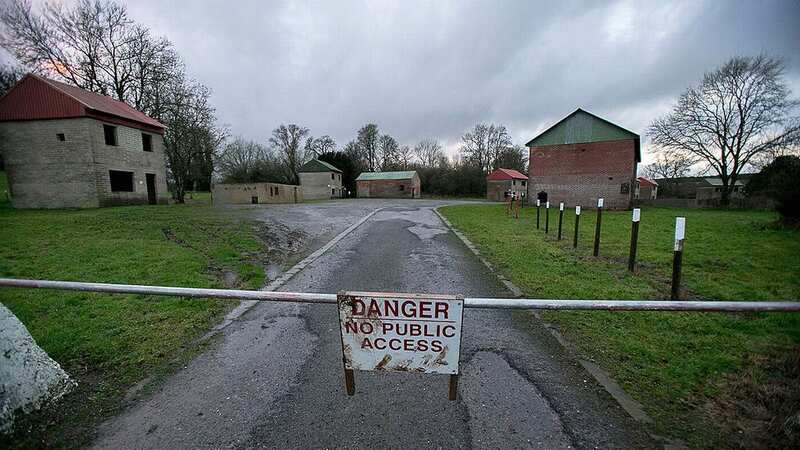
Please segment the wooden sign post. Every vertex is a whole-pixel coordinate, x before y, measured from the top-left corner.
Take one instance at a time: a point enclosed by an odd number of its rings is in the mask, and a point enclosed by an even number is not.
[[[560,209],[559,214],[558,232],[557,239],[559,242],[562,238],[562,224],[564,212],[564,204],[562,201],[559,206]]]
[[[604,202],[604,198],[599,198],[597,204],[596,221],[596,225],[594,241],[593,256],[597,257],[599,254],[600,237],[602,216],[602,211]]]
[[[680,300],[680,285],[681,279],[682,257],[685,234],[685,217],[677,217],[675,225],[674,250],[673,261],[671,296],[671,300]]]
[[[639,226],[640,218],[640,208],[633,208],[632,217],[631,240],[629,255],[628,268],[630,272],[635,272],[635,263],[637,251],[638,239]]]
[[[540,227],[540,201],[538,198],[536,201],[536,209],[537,207],[536,214],[536,228],[539,229]]]

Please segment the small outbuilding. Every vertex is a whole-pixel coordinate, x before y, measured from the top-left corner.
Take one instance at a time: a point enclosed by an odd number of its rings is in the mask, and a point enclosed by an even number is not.
[[[304,198],[310,200],[336,198],[343,197],[342,180],[342,171],[329,163],[316,159],[312,159],[303,165],[299,171],[299,176]]]
[[[123,102],[66,84],[29,73],[0,99],[0,148],[7,173],[12,205],[16,208],[83,208],[127,204],[146,204],[167,203],[169,199],[163,141],[165,126]]]
[[[357,184],[357,194],[359,198],[421,198],[421,185],[419,176],[416,171],[392,171],[390,172],[365,172],[360,174],[356,180]]]
[[[658,183],[654,181],[644,177],[638,177],[636,182],[636,186],[634,194],[634,198],[638,200],[655,200],[657,197]]]
[[[505,201],[509,193],[515,193],[518,197],[522,195],[527,195],[527,185],[528,177],[517,170],[511,169],[498,168],[488,175],[486,179],[487,183],[487,200],[492,201]]]
[[[228,183],[218,184],[214,185],[212,193],[212,200],[214,205],[237,204],[268,204],[291,203],[298,203],[303,201],[303,192],[301,186],[275,183],[261,182],[263,183],[240,183],[242,184]]]

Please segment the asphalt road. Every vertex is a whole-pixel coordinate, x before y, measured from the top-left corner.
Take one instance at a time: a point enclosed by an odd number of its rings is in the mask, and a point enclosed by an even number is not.
[[[466,309],[464,321],[458,401],[447,401],[447,376],[435,375],[356,372],[356,396],[348,397],[344,390],[337,314],[334,305],[259,304],[223,331],[218,343],[164,383],[158,391],[103,427],[95,448],[471,448],[636,448],[656,446],[643,431],[536,322],[528,331],[521,330],[508,311]],[[472,296],[510,296],[505,289],[445,226],[431,210],[438,202],[418,201],[376,202],[385,208],[284,285],[281,291],[332,292],[343,290],[450,293]]]

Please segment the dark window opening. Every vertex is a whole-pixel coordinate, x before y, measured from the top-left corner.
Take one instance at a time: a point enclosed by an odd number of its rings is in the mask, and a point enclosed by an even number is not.
[[[58,133],[57,136],[58,141],[65,141],[65,134],[63,133]]]
[[[142,133],[142,141],[143,151],[148,152],[152,152],[152,136],[148,134]]]
[[[335,178],[335,174],[333,173],[331,173],[331,179],[334,180]]]
[[[628,194],[630,189],[630,184],[628,183],[622,183],[621,186],[620,193],[623,194]]]
[[[253,204],[257,204],[259,203],[258,198],[257,196],[252,196],[251,199],[251,203]]]
[[[516,184],[516,180],[512,180],[512,186],[515,186]]]
[[[404,191],[405,187],[404,185],[400,185],[399,188],[400,191]]]
[[[103,125],[105,141],[105,145],[117,146],[117,127],[108,125]]]
[[[331,195],[334,196],[335,196],[335,189],[331,189]]]
[[[134,192],[134,187],[133,172],[121,171],[110,170],[109,173],[111,189],[112,192]]]
[[[526,186],[526,181],[522,181],[522,186]]]

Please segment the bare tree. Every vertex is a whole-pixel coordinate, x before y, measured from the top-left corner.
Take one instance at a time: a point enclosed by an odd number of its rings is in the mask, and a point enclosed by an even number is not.
[[[376,124],[369,123],[361,128],[358,132],[356,142],[360,158],[368,171],[373,172],[377,170],[379,166],[379,154],[378,154],[380,134]]]
[[[699,163],[697,158],[683,152],[666,150],[659,153],[656,159],[644,168],[645,175],[649,178],[654,179],[670,179],[683,177],[690,173],[693,166]]]
[[[305,146],[306,156],[315,158],[322,154],[336,151],[336,145],[335,140],[328,135],[324,135],[319,138],[309,137],[307,138]]]
[[[439,142],[433,139],[424,139],[415,146],[413,151],[420,163],[425,167],[436,167],[439,163],[444,155],[443,148]]]
[[[287,178],[294,184],[299,184],[299,169],[306,160],[304,149],[301,144],[306,136],[309,134],[309,129],[295,124],[282,125],[273,130],[272,136],[269,140],[269,144],[280,154],[282,158],[287,171]]]
[[[226,182],[247,182],[252,181],[251,176],[256,170],[260,162],[267,157],[267,149],[262,145],[254,141],[244,139],[243,137],[238,137],[227,143],[222,149],[217,159],[217,170]]]
[[[721,204],[727,205],[739,174],[757,156],[773,150],[790,146],[797,141],[800,134],[800,121],[789,116],[799,103],[789,98],[790,91],[783,79],[785,66],[782,60],[761,55],[757,57],[735,57],[713,72],[706,74],[699,86],[690,88],[680,96],[671,113],[654,121],[651,125],[648,133],[655,144],[666,149],[685,153],[702,161],[722,179]]]
[[[495,161],[493,163],[493,169],[504,168],[513,169],[523,173],[527,172],[527,167],[528,159],[526,149],[525,147],[517,145],[518,146],[510,146],[500,150]]]
[[[501,125],[487,124],[480,123],[476,125],[473,130],[462,136],[462,146],[461,150],[465,160],[466,160],[480,168],[486,174],[492,169],[501,152],[508,148],[512,147],[512,141],[505,126]]]
[[[401,170],[408,170],[411,164],[414,154],[411,147],[407,145],[404,145],[399,147],[396,153],[396,159],[397,163]]]
[[[385,134],[379,138],[378,144],[379,148],[378,152],[379,166],[384,171],[389,170],[397,164],[397,153],[399,149],[399,146],[396,140],[392,136]]]
[[[9,90],[24,76],[24,72],[21,67],[9,65],[0,65],[0,97],[4,95]]]

